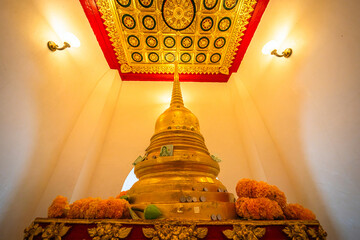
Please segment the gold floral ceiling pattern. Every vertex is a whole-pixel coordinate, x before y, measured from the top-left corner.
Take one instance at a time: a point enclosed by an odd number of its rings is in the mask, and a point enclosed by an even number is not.
[[[197,74],[228,74],[252,13],[257,2],[256,0],[98,0],[96,3],[113,46],[122,73],[174,73],[174,62],[178,60],[180,73]]]

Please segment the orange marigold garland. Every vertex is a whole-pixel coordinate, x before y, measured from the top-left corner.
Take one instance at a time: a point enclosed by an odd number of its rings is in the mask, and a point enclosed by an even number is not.
[[[315,220],[316,218],[315,214],[310,210],[306,208],[305,208],[299,204],[287,204],[283,211],[285,215],[286,219],[291,220]]]
[[[66,197],[59,195],[54,199],[52,203],[48,209],[48,217],[51,218],[59,218],[66,217],[67,211],[69,207],[69,205]]]
[[[123,196],[127,195],[127,192],[129,191],[123,191],[119,193],[120,194],[116,196],[116,199],[119,199]]]
[[[98,198],[87,198],[78,200],[71,204],[68,216],[70,218],[77,219],[75,218],[88,219],[92,219],[96,218],[100,219],[105,218],[110,218],[114,219],[123,218],[129,218],[129,204],[126,200],[120,199],[111,198],[106,200],[102,200]]]
[[[266,220],[281,219],[285,219],[283,212],[281,208],[277,202],[264,197],[258,198],[253,198],[241,197],[235,202],[236,210],[237,214],[241,217],[247,219]]]
[[[276,187],[277,186],[270,185],[265,182],[252,180],[250,179],[241,179],[237,184],[236,188],[236,192],[239,198],[243,197],[252,198],[267,198],[275,201],[279,204],[282,209],[286,206],[286,198],[285,194]]]

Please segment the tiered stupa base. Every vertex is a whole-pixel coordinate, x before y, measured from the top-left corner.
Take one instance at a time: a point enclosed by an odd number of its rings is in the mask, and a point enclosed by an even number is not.
[[[133,220],[125,220],[101,219],[93,220],[49,219],[37,218],[27,232],[28,240],[32,236],[34,240],[46,239],[44,236],[50,236],[50,239],[57,239],[70,240],[114,239],[134,239],[138,240],[161,239],[183,239],[182,236],[191,236],[188,239],[219,240],[232,239],[286,240],[297,239],[301,240],[326,239],[326,234],[320,225],[318,221],[303,221],[291,220],[285,221],[281,220],[273,221],[249,221],[243,220],[221,221],[193,221],[189,220],[185,221],[158,220],[154,221],[144,220],[137,221]]]

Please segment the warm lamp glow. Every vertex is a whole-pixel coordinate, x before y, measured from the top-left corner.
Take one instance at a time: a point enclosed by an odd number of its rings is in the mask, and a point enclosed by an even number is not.
[[[63,38],[64,42],[68,42],[69,43],[71,47],[75,47],[76,48],[80,47],[80,41],[73,33],[67,32],[65,33]]]
[[[266,55],[274,55],[278,57],[282,57],[289,58],[292,54],[292,49],[290,48],[286,48],[280,55],[277,51],[277,49],[279,45],[278,41],[272,40],[267,43],[266,43],[262,49],[262,53]]]
[[[262,53],[266,55],[271,55],[271,53],[273,50],[278,48],[279,47],[279,43],[277,41],[273,40],[270,41],[264,45],[264,47],[262,49]]]

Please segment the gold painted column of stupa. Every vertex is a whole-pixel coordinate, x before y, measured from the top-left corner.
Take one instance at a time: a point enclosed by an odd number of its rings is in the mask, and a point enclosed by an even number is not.
[[[171,102],[170,106],[165,112],[160,115],[156,122],[155,128],[155,132],[151,139],[150,145],[146,150],[145,157],[135,165],[135,174],[139,179],[128,192],[129,197],[133,207],[143,208],[149,204],[154,204],[162,211],[162,217],[172,219],[182,219],[221,220],[237,218],[234,203],[234,198],[233,194],[229,193],[223,184],[216,178],[220,170],[218,162],[211,157],[205,144],[204,139],[200,132],[199,122],[196,116],[189,110],[184,105],[182,97],[178,72],[176,63]]]

